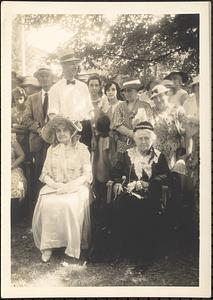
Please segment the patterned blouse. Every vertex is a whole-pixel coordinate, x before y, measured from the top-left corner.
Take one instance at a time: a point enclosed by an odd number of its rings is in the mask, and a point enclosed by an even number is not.
[[[77,178],[82,175],[86,175],[88,179],[88,182],[90,182],[92,178],[92,173],[90,161],[90,156],[89,152],[87,148],[83,143],[77,142],[76,146],[69,145],[71,146],[66,146],[61,143],[55,146],[51,146],[48,148],[47,155],[41,175],[39,179],[43,182],[46,175],[47,175],[56,182],[61,183],[66,183]]]
[[[152,123],[153,121],[153,114],[151,106],[146,102],[145,101],[141,101],[138,99],[135,104],[134,109],[131,111],[129,110],[128,105],[126,101],[121,102],[115,109],[111,124],[112,128],[116,130],[118,127],[122,125],[129,129],[133,129],[132,125],[132,121],[134,117],[135,117],[137,113],[139,108],[144,108],[146,112],[148,121]],[[119,138],[117,144],[117,151],[122,153],[133,146],[134,145],[134,141],[126,136],[119,133],[118,132]]]

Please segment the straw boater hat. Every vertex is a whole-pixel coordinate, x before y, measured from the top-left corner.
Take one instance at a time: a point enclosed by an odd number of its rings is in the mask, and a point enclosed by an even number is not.
[[[52,70],[48,67],[43,66],[39,68],[33,75],[35,78],[39,78],[38,77],[40,74],[46,72],[44,73],[48,73],[52,75],[53,75],[53,74]]]
[[[182,71],[175,70],[173,71],[164,78],[165,79],[171,80],[174,74],[175,75],[180,75],[182,78],[182,82],[185,83],[188,81],[188,74]]]
[[[152,92],[152,94],[150,98],[151,99],[161,94],[168,92],[169,90],[168,88],[161,84],[160,84],[158,85],[157,85],[153,88],[151,92]]]
[[[63,64],[69,62],[78,62],[78,64],[81,60],[81,59],[75,56],[74,56],[73,52],[67,51],[63,53],[62,53],[59,59],[61,64],[62,62]]]
[[[35,77],[29,76],[25,76],[21,85],[23,87],[30,85],[35,87],[39,87],[40,86],[38,81]]]
[[[77,134],[77,133],[82,131],[82,126],[80,122],[71,120],[67,117],[57,115],[45,125],[42,129],[41,135],[44,140],[45,141],[50,144],[54,144],[55,142],[55,130],[58,126],[59,125],[64,124],[69,128],[73,135]]]
[[[134,89],[138,91],[143,88],[144,88],[144,87],[139,79],[135,79],[129,78],[130,79],[126,79],[123,83],[121,89],[121,91],[125,89]]]

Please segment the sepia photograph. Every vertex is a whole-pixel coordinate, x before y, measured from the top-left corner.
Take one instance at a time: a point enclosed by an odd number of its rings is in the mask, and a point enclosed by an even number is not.
[[[3,239],[2,256],[2,274],[7,274],[2,285],[5,297],[69,296],[169,296],[210,297],[211,195],[211,168],[210,25],[210,2],[204,2],[145,2],[104,2],[68,2],[15,2],[3,1],[2,6],[2,184],[1,210]]]

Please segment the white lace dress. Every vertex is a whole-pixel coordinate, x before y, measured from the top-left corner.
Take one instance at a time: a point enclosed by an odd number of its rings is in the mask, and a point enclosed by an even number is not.
[[[56,147],[50,146],[48,150],[46,159],[40,179],[42,182],[47,174],[56,182],[66,183],[80,177],[78,176],[86,175],[88,182],[79,186],[78,192],[57,195],[55,191],[46,185],[41,189],[34,213],[32,224],[33,235],[36,247],[42,250],[52,248],[66,247],[65,253],[72,257],[79,258],[81,248],[87,248],[89,243],[90,227],[89,192],[89,183],[91,182],[92,176],[89,151],[85,145],[78,142],[75,146],[66,147],[62,144],[58,144]]]

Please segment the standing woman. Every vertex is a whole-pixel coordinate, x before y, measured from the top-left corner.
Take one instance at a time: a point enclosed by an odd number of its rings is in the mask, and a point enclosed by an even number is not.
[[[199,75],[194,77],[191,85],[191,89],[192,93],[189,97],[185,102],[183,106],[185,110],[186,114],[192,121],[187,128],[186,133],[189,138],[189,142],[191,150],[191,154],[189,159],[187,162],[187,170],[188,168],[190,178],[193,180],[193,184],[195,191],[195,205],[193,213],[193,216],[195,224],[195,233],[198,237],[199,223]],[[197,127],[196,125],[197,122]]]
[[[94,110],[94,121],[96,124],[97,119],[101,113],[105,113],[106,114],[109,109],[109,104],[106,96],[104,95],[102,95],[102,87],[100,78],[98,75],[94,75],[89,78],[87,83],[92,103]]]
[[[129,79],[124,82],[121,90],[123,93],[126,101],[118,104],[115,110],[112,120],[111,127],[117,131],[118,133],[117,152],[121,153],[125,152],[129,148],[130,148],[134,145],[134,141],[133,137],[134,137],[132,120],[137,114],[139,108],[144,109],[146,114],[147,120],[152,123],[153,121],[153,115],[151,106],[145,101],[140,101],[138,95],[138,91],[141,87],[141,82],[137,79]]]
[[[183,206],[184,200],[188,205],[192,205],[193,199],[193,190],[187,168],[187,161],[192,152],[190,140],[190,129],[191,120],[185,115],[183,107],[179,106],[179,109],[169,103],[168,89],[162,85],[157,85],[152,90],[152,98],[155,104],[154,114],[155,124],[155,132],[157,139],[154,146],[165,155],[171,172],[171,180],[172,200],[170,209],[171,211],[171,220],[176,228],[180,226],[182,218]],[[195,128],[198,126],[194,123]]]
[[[109,81],[105,86],[104,88],[104,92],[107,97],[109,104],[109,109],[107,113],[107,114],[111,121],[115,110],[119,103],[121,103],[123,99],[120,93],[120,88],[117,82],[113,81]]]
[[[45,263],[51,258],[53,248],[65,247],[65,253],[69,256],[79,258],[81,249],[88,248],[90,224],[89,201],[89,185],[92,179],[90,159],[90,155],[87,147],[78,141],[77,134],[81,129],[78,124],[64,117],[56,116],[48,122],[42,130],[42,138],[51,145],[48,149],[46,158],[40,179],[45,185],[40,191],[38,200],[34,212],[32,224],[33,235],[36,247],[42,252],[42,259]]]
[[[188,94],[186,90],[184,89],[183,88],[184,84],[186,84],[188,80],[188,76],[185,72],[179,71],[174,71],[169,74],[169,75],[164,78],[170,80],[174,83],[175,89],[175,93],[170,98],[170,102],[176,107],[182,106],[187,99],[188,98]]]
[[[12,124],[12,133],[15,133],[17,141],[21,146],[25,154],[25,157],[28,161],[29,157],[29,148],[28,133],[28,129],[27,127],[23,125],[23,118],[26,111],[26,104],[27,96],[24,89],[19,87],[16,87],[12,92],[12,101],[14,105],[11,110]]]

